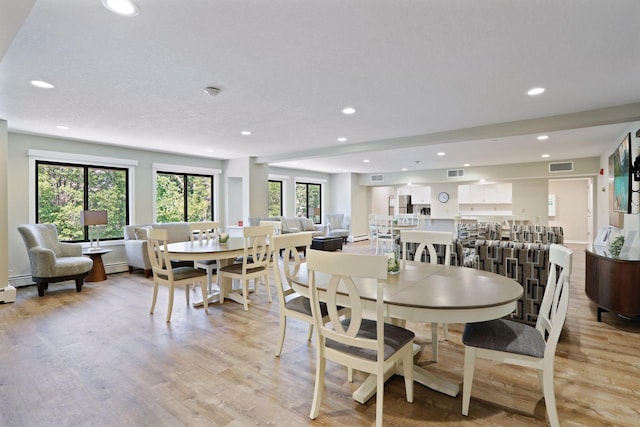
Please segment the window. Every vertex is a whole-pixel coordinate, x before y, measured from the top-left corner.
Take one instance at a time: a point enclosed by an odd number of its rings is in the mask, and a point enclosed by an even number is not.
[[[296,216],[301,217],[306,217],[313,220],[315,224],[321,223],[321,184],[296,182]]]
[[[213,191],[214,187],[214,179],[212,175],[201,175],[158,171],[156,175],[156,197],[157,223],[185,221],[189,222],[210,221],[214,219]]]
[[[268,216],[272,217],[283,216],[283,181],[269,180],[268,185]]]
[[[129,182],[129,168],[122,168],[36,160],[35,164],[36,182],[35,203],[36,209],[36,223],[52,223],[56,225],[61,241],[89,241],[88,228],[80,225],[80,215],[83,210],[107,210],[108,224],[100,227],[100,239],[105,240],[123,239],[123,226],[128,224]]]

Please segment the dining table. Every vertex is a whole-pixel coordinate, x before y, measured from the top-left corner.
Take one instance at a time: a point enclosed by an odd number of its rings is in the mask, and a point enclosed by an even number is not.
[[[189,241],[169,243],[160,249],[168,252],[171,260],[190,261],[217,260],[219,268],[232,264],[237,257],[243,256],[244,252],[244,237],[230,237],[226,244],[221,244],[217,238],[213,239],[198,241]],[[241,293],[241,288],[234,288],[231,278],[218,276],[218,286],[225,288],[224,298],[243,304],[244,302]],[[220,290],[219,288],[208,293],[207,298],[209,303],[220,301]],[[192,303],[193,306],[202,306],[204,301],[198,300]]]
[[[392,323],[402,324],[407,321],[418,322],[461,323],[480,322],[499,318],[508,315],[516,309],[517,303],[523,292],[522,286],[513,279],[493,273],[466,267],[442,265],[401,260],[399,274],[388,274],[384,284],[384,301],[386,313]],[[437,376],[423,367],[414,365],[414,380],[432,389],[454,397],[459,393],[459,385]],[[365,308],[375,312],[376,284],[369,281],[353,278]],[[290,279],[292,286],[298,293],[309,296],[309,277],[305,262],[292,272]],[[376,378],[371,374],[351,396],[357,401],[363,404],[376,393]],[[316,272],[316,281],[318,289],[322,292],[329,280],[329,274]],[[402,366],[393,368],[385,374],[385,381],[394,374],[402,375]],[[345,299],[338,299],[339,304],[348,306],[349,303],[345,293]],[[420,352],[420,346],[414,343],[414,353]]]

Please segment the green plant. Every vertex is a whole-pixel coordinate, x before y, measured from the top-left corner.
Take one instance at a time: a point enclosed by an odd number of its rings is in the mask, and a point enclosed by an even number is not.
[[[613,256],[618,256],[620,253],[625,241],[624,236],[620,236],[616,237],[612,242],[609,247],[610,251]]]

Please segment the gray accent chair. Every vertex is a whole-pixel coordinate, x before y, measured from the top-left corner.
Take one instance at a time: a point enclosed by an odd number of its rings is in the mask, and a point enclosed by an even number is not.
[[[75,243],[59,242],[57,229],[54,224],[25,224],[18,226],[18,230],[24,240],[29,257],[32,277],[37,286],[39,296],[43,296],[48,287],[49,283],[68,281],[75,281],[77,293],[81,291],[84,279],[93,267],[93,261],[89,258],[82,255],[82,245]]]
[[[331,237],[341,237],[346,245],[349,234],[349,223],[345,219],[344,214],[327,214],[327,235]]]

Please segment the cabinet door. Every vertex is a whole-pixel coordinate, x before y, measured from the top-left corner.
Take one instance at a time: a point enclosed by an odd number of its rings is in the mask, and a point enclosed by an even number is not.
[[[505,183],[501,184],[498,184],[498,203],[503,204],[511,204],[512,202],[512,184],[510,183]]]
[[[497,185],[491,184],[487,185],[484,185],[484,199],[483,203],[485,203],[494,204],[498,202],[498,189]]]
[[[459,185],[458,188],[458,203],[461,204],[467,204],[471,203],[470,189],[470,185]]]

